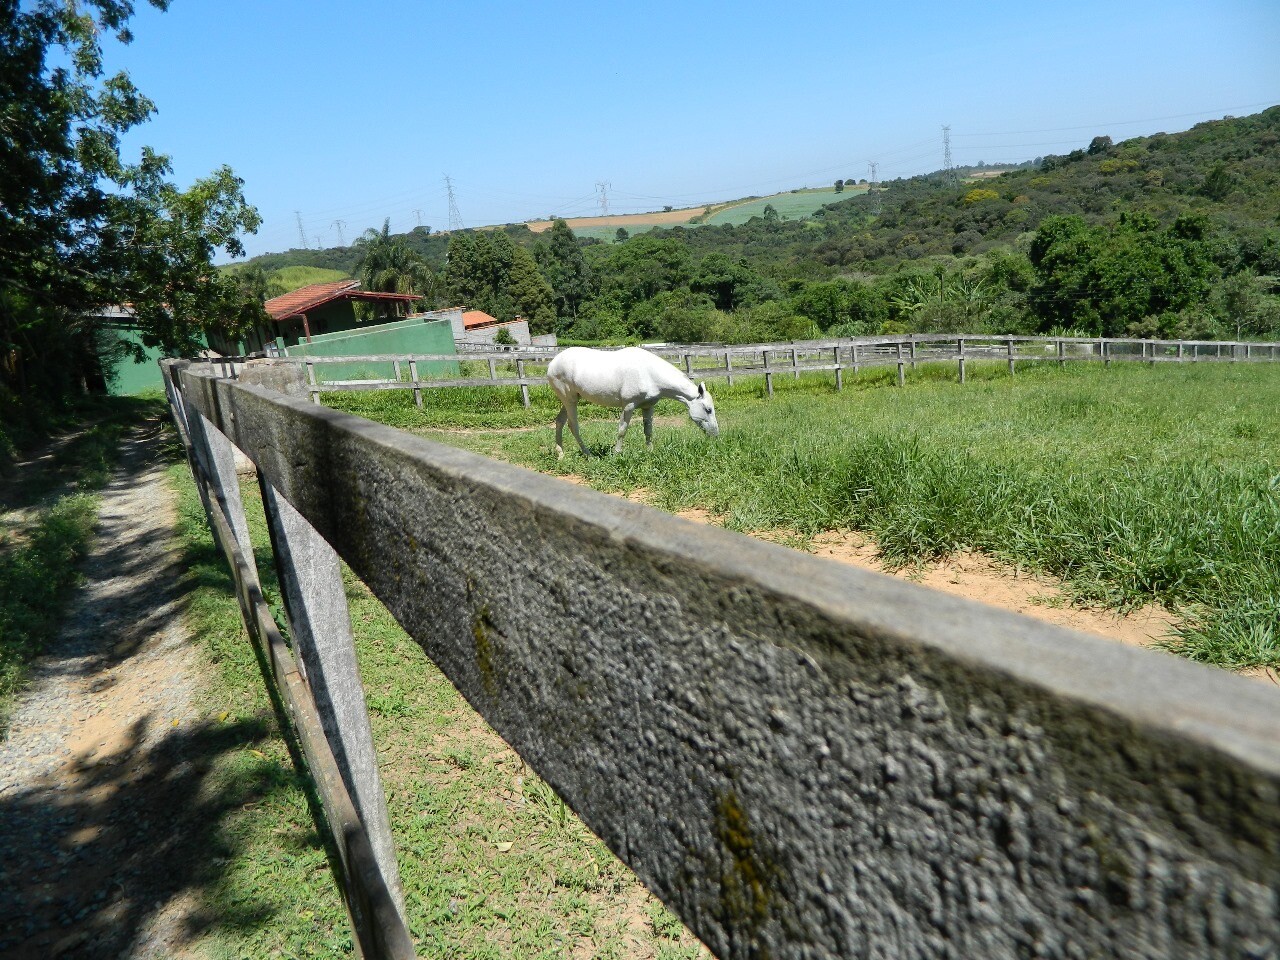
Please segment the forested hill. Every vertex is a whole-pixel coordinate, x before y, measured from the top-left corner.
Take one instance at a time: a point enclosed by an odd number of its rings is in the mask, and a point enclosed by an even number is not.
[[[428,301],[466,302],[500,316],[519,311],[570,340],[646,339],[738,341],[904,331],[1024,332],[1070,330],[1088,334],[1167,336],[1280,336],[1280,105],[1255,115],[1200,124],[1187,131],[1115,142],[1099,135],[1085,148],[991,177],[938,173],[885,183],[880,190],[826,206],[810,219],[789,220],[767,212],[744,223],[658,229],[612,243],[574,239],[564,224],[536,237],[521,225],[442,236],[420,229],[398,238],[435,272]],[[356,272],[360,250],[296,251],[255,259],[265,269],[302,263]],[[530,277],[524,253],[531,254],[547,286]],[[520,248],[520,281],[512,280],[513,248]]]

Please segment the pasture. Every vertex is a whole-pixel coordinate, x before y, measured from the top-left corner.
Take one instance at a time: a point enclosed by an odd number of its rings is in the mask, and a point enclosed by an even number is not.
[[[715,388],[723,433],[715,443],[702,436],[674,402],[660,405],[655,450],[647,456],[635,436],[620,457],[553,459],[551,422],[558,408],[548,390],[534,389],[532,409],[521,409],[516,390],[447,391],[424,413],[404,397],[336,397],[346,409],[548,472],[575,473],[602,490],[643,491],[665,510],[702,509],[731,529],[752,532],[785,530],[803,539],[829,529],[870,533],[888,562],[903,565],[966,550],[1061,579],[1075,601],[1120,610],[1154,601],[1177,613],[1183,625],[1167,645],[1186,657],[1231,668],[1280,666],[1280,371],[1274,365],[1120,366],[1030,367],[1009,378],[1000,366],[974,363],[963,387],[949,369],[923,367],[905,389],[892,388],[889,370],[864,372],[835,394],[829,377],[776,378],[777,397],[766,402],[758,379]],[[583,439],[599,453],[611,446],[617,423],[612,411],[583,406]]]

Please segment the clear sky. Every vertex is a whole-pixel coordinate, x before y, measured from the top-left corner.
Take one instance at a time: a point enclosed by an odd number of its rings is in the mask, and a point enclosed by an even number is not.
[[[626,3],[369,0],[362,4],[324,0],[175,0],[163,15],[139,1],[132,46],[108,45],[108,67],[127,70],[160,112],[125,142],[133,153],[144,143],[172,156],[182,186],[226,162],[240,175],[265,224],[246,244],[250,254],[299,247],[298,212],[310,246],[333,246],[390,217],[393,232],[448,228],[447,174],[465,226],[599,213],[597,182],[606,182],[609,212],[638,212],[866,177],[873,159],[883,180],[938,169],[943,160],[942,124],[950,124],[954,163],[1016,161],[1084,146],[1096,134],[1125,137],[1182,130],[1201,120],[1251,113],[1280,102],[1280,1],[1201,0],[980,3],[730,2],[648,0]]]

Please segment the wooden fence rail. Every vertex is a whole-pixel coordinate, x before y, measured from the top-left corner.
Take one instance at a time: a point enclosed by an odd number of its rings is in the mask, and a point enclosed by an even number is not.
[[[1280,361],[1280,344],[1267,342],[1176,341],[1106,338],[928,335],[913,335],[905,337],[881,337],[748,345],[665,345],[649,347],[696,379],[733,381],[746,376],[763,376],[767,395],[773,396],[775,376],[834,373],[836,389],[844,388],[844,372],[884,366],[895,367],[900,387],[919,364],[955,363],[959,382],[965,382],[967,361],[1002,361],[1012,376],[1018,363],[1039,362],[1096,362],[1131,361],[1155,363]],[[530,374],[525,366],[546,364],[559,351],[555,348],[520,348],[509,350],[430,355],[376,355],[341,357],[281,357],[286,362],[300,365],[306,370],[312,400],[318,403],[324,392],[411,390],[418,407],[424,404],[424,390],[482,386],[519,387],[525,407],[529,406],[528,388],[546,384],[541,373]],[[326,364],[391,366],[391,376],[328,382],[322,376]],[[420,364],[445,362],[486,366],[486,372],[443,376],[419,376]],[[513,369],[510,376],[497,368],[499,363]]]
[[[479,712],[586,823],[722,960],[900,958],[1271,957],[1280,941],[1280,699],[1267,686],[1169,656],[1070,631],[667,514],[310,403],[301,376],[296,397],[266,389],[252,363],[236,379],[166,360],[170,398],[216,538],[231,564],[246,623],[301,737],[335,841],[357,941],[366,956],[411,956],[381,793],[368,736],[337,557],[342,558]],[[233,444],[254,463],[270,522],[296,662],[262,601],[232,460]],[[889,341],[888,358],[902,370],[914,357],[909,341]],[[917,364],[933,348],[916,343]]]
[[[287,645],[262,594],[241,497],[232,444],[217,426],[185,402],[180,372],[191,367],[188,361],[164,361],[165,384],[171,409],[214,540],[228,561],[245,626],[257,652],[275,701],[283,705],[317,789],[329,837],[339,861],[337,865],[357,955],[372,960],[411,960],[416,954],[406,924],[393,845],[350,633],[350,623],[336,554],[265,478],[259,475],[277,569],[297,661]],[[209,366],[213,375],[225,377],[226,372]]]

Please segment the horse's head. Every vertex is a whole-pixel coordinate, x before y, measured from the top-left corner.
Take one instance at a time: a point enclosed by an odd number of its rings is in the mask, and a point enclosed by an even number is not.
[[[689,414],[695,423],[705,431],[709,436],[717,437],[719,432],[718,424],[712,398],[704,383],[698,383],[698,395],[688,405]]]

